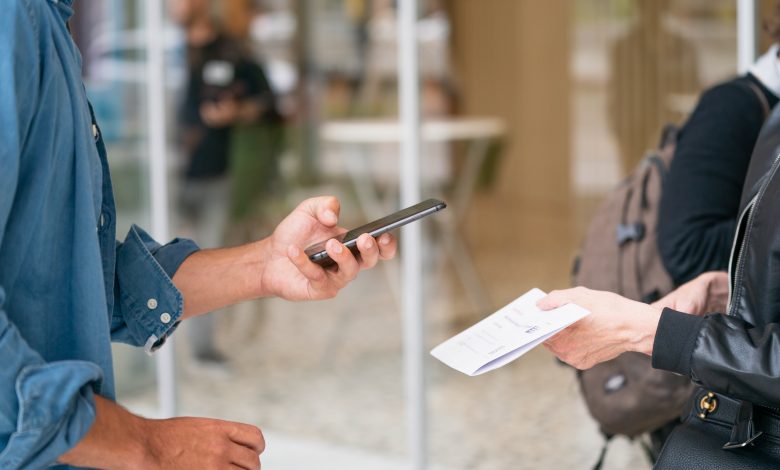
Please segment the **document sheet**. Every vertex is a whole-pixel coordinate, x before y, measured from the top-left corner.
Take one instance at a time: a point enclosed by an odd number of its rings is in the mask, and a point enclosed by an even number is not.
[[[466,330],[440,344],[431,351],[432,355],[450,367],[470,376],[476,376],[500,367],[516,359],[575,322],[587,316],[590,312],[574,304],[568,304],[549,311],[541,311],[535,303],[547,295],[536,287]]]

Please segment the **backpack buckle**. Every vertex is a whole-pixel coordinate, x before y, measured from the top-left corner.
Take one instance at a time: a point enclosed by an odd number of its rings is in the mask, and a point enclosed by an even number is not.
[[[616,232],[618,245],[621,246],[630,241],[639,241],[643,239],[646,231],[644,222],[636,222],[631,224],[618,224]]]

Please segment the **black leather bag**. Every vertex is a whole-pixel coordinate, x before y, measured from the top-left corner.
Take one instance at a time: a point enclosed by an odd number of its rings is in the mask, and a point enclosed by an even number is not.
[[[693,396],[687,418],[673,432],[667,441],[654,467],[661,470],[681,469],[690,470],[736,469],[745,470],[780,469],[780,410],[773,410],[759,407],[718,394],[711,393],[699,388]]]

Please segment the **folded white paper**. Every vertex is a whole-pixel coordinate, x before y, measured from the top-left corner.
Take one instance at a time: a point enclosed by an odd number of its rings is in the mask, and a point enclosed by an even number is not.
[[[572,324],[590,314],[590,312],[574,304],[568,304],[549,311],[542,311],[535,304],[546,295],[544,291],[534,288],[506,306],[467,329],[437,346],[431,351],[432,355],[450,367],[470,376],[476,376],[500,367],[516,359]]]

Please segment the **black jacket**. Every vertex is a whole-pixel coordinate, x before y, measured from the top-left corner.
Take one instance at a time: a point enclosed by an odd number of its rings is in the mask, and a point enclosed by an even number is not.
[[[759,405],[776,408],[780,407],[780,169],[780,106],[771,114],[760,133],[747,174],[740,206],[740,216],[730,263],[731,296],[728,314],[713,314],[702,318],[667,309],[663,312],[656,335],[653,353],[653,366],[690,376],[696,383],[710,390]]]

